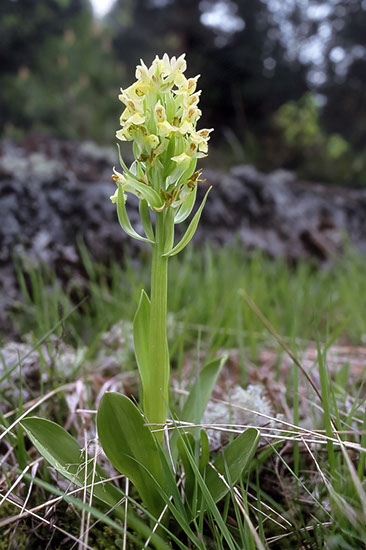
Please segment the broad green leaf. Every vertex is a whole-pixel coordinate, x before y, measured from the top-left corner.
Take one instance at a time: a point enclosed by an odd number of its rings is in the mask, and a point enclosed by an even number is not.
[[[196,425],[200,423],[201,420],[216,383],[221,370],[227,359],[227,356],[223,356],[222,358],[216,359],[204,366],[198,374],[196,379],[191,388],[178,419],[185,422],[189,422]],[[178,452],[177,449],[177,443],[179,435],[178,430],[175,430],[172,435],[170,445],[173,458],[176,462]]]
[[[207,192],[200,206],[192,220],[189,225],[184,235],[179,243],[169,251],[162,255],[168,257],[174,256],[184,249],[194,236],[208,195],[211,189],[211,186]]]
[[[232,487],[249,466],[253,458],[259,442],[260,434],[256,428],[248,428],[229,444],[226,448],[216,459],[213,464],[214,468],[209,465],[206,471],[205,482],[215,502],[219,501],[229,490],[227,485]],[[226,483],[220,478],[217,471],[226,479]]]
[[[134,230],[128,217],[127,210],[126,210],[124,194],[121,183],[118,183],[117,208],[119,222],[123,230],[131,237],[138,240],[154,244],[154,241],[151,240],[140,235]]]
[[[142,290],[138,306],[133,323],[133,330],[135,355],[139,370],[143,392],[148,386],[148,381],[151,374],[150,353],[150,317],[151,303],[147,295],[144,290]]]
[[[183,409],[180,415],[180,420],[197,424],[200,422],[217,381],[218,377],[223,366],[227,360],[227,355],[220,358],[213,360],[202,368],[198,374],[196,379],[190,390],[189,394],[184,404]]]
[[[51,421],[45,419],[34,417],[28,417],[22,420],[21,424],[33,444],[44,458],[60,473],[66,478],[79,487],[83,487],[86,479],[87,484],[92,483],[94,465],[92,456],[85,457],[85,453],[83,449],[71,435],[59,425]],[[113,508],[125,495],[114,485],[110,481],[102,484],[98,484],[93,487],[93,495],[98,499]],[[95,473],[94,482],[96,483],[108,477],[97,464]]]
[[[141,220],[145,233],[147,237],[151,242],[155,242],[155,237],[154,232],[152,226],[149,207],[147,201],[143,199],[142,198],[139,202],[139,211]]]
[[[137,191],[142,194],[143,198],[146,199],[149,204],[152,208],[160,207],[164,204],[163,200],[155,190],[149,185],[145,183],[140,181],[127,167],[122,158],[120,150],[119,144],[117,144],[119,153],[119,159],[121,166],[125,172],[125,176],[130,186]]]
[[[88,455],[86,461],[84,451],[74,438],[60,426],[48,420],[35,417],[26,417],[21,423],[30,440],[44,458],[60,473],[67,479],[79,487],[85,487],[85,478],[90,484],[93,477],[93,458]],[[95,498],[113,509],[113,513],[122,520],[124,519],[124,506],[116,506],[124,497],[124,493],[117,488],[112,482],[107,481],[93,486],[93,494]],[[151,536],[151,544],[158,550],[169,550],[169,547],[156,532],[151,535],[151,529],[143,520],[139,518],[133,510],[129,508],[127,519],[129,526],[146,539]],[[109,477],[97,464],[94,476],[94,484]],[[87,462],[87,469],[85,472],[85,462]],[[42,480],[34,480],[35,484]],[[91,488],[87,488],[89,493]]]
[[[144,418],[138,409],[127,396],[113,392],[106,392],[102,398],[97,415],[97,423],[99,438],[107,457],[118,471],[125,475],[132,481],[146,506],[157,517],[163,509],[164,502],[157,486],[164,492],[166,484],[165,475],[157,443]]]
[[[195,187],[188,196],[184,202],[177,210],[175,214],[174,224],[179,224],[186,220],[190,214],[194,206],[196,200],[197,190],[197,184]]]

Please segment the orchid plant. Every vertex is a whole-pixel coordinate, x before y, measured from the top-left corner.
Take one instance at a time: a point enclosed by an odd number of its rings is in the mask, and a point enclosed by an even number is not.
[[[113,179],[118,187],[110,200],[116,204],[120,225],[130,237],[150,244],[152,248],[152,261],[150,298],[143,289],[133,324],[135,357],[139,369],[141,394],[139,406],[123,394],[108,391],[102,398],[97,415],[97,433],[105,453],[116,469],[132,481],[151,517],[158,519],[164,509],[168,509],[189,527],[199,511],[208,506],[220,524],[220,518],[215,503],[225,495],[249,465],[258,444],[259,431],[251,427],[233,440],[213,462],[209,461],[208,436],[199,425],[225,359],[220,358],[210,362],[202,368],[192,386],[182,409],[177,411],[169,401],[170,362],[166,330],[167,316],[168,260],[185,248],[195,234],[210,188],[179,242],[174,244],[174,226],[183,223],[190,215],[196,203],[197,187],[201,180],[196,161],[207,154],[211,129],[196,129],[201,113],[198,105],[201,92],[196,90],[198,77],[185,78],[186,63],[184,55],[170,59],[166,53],[162,58],[156,57],[149,69],[142,61],[136,70],[136,82],[122,91],[119,97],[125,107],[120,119],[121,126],[116,135],[119,140],[133,142],[134,161],[128,168],[119,152],[121,172],[114,169]],[[125,508],[117,504],[124,499],[123,492],[106,480],[107,476],[73,437],[57,424],[41,418],[25,418],[21,423],[31,440],[45,458],[63,475],[77,485],[91,487],[94,497],[123,516]],[[126,208],[129,193],[139,198],[139,212],[144,235],[138,234],[131,224]],[[137,515],[129,511],[128,518],[129,525],[143,533],[148,528]],[[179,491],[175,482],[178,460],[184,469],[184,498]],[[170,415],[171,437],[164,440],[168,411]]]
[[[188,243],[193,236],[206,200],[207,194],[180,243],[174,246],[174,226],[185,221],[191,212],[195,202],[200,173],[196,168],[198,158],[206,156],[211,129],[196,130],[196,125],[202,113],[198,107],[200,91],[196,91],[198,77],[187,79],[183,74],[186,69],[185,56],[170,59],[166,53],[161,60],[157,56],[149,69],[142,61],[136,70],[136,82],[121,92],[119,98],[125,106],[120,121],[122,127],[115,136],[122,141],[133,141],[134,162],[129,169],[120,157],[123,173],[115,171],[113,178],[118,187],[111,199],[117,206],[119,220],[124,231],[133,238],[149,242],[152,246],[151,294],[149,299],[143,290],[134,323],[134,335],[135,351],[142,387],[142,408],[150,423],[163,425],[166,420],[169,397],[169,354],[166,334],[168,258],[179,253]],[[139,198],[141,220],[146,236],[138,235],[132,228],[125,209],[126,193],[132,193]],[[150,215],[152,211],[155,215],[155,228],[153,230]],[[162,440],[162,431],[157,438]]]

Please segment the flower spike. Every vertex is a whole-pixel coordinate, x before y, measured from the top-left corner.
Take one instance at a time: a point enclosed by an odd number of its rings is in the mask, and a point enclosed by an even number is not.
[[[122,89],[118,99],[126,106],[120,118],[121,127],[115,135],[120,141],[133,141],[135,160],[134,164],[140,185],[131,179],[131,175],[123,167],[123,173],[118,175],[118,179],[114,178],[117,184],[121,183],[123,190],[144,198],[143,185],[151,185],[150,189],[161,198],[161,204],[148,200],[149,206],[157,211],[162,211],[166,208],[178,209],[192,195],[191,176],[196,168],[197,159],[206,156],[211,129],[197,130],[197,123],[202,114],[198,106],[201,92],[196,90],[199,75],[188,78],[184,75],[187,65],[184,54],[171,58],[165,53],[161,59],[157,55],[149,68],[141,59],[136,69],[136,81],[126,89]],[[110,199],[117,203],[117,192]],[[166,192],[171,197],[175,200],[168,199]]]

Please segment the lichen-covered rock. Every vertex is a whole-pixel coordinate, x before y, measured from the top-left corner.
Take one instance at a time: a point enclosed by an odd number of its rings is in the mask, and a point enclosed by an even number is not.
[[[263,386],[258,385],[250,385],[245,389],[238,385],[234,386],[229,393],[222,398],[209,401],[202,419],[202,423],[207,431],[209,439],[210,447],[213,450],[217,449],[228,442],[230,435],[236,435],[248,427],[265,427],[271,430],[274,435],[277,428],[281,427],[282,416],[274,413],[272,406],[265,394]]]
[[[366,226],[364,222],[366,215],[366,189],[349,189],[298,181],[293,173],[281,170],[268,174],[260,173],[251,165],[233,167],[228,175],[206,170],[207,184],[213,185],[215,192],[211,193],[210,201],[203,213],[198,232],[201,237],[208,236],[222,245],[236,237],[247,248],[259,248],[275,258],[281,256],[293,261],[302,258],[312,258],[319,262],[326,262],[342,250],[345,238],[362,252],[366,252]]]
[[[20,145],[7,140],[0,141],[0,329],[9,330],[10,324],[5,313],[9,305],[20,296],[13,261],[14,257],[26,255],[37,262],[42,261],[53,268],[61,281],[80,276],[84,272],[77,243],[83,241],[91,253],[98,261],[107,262],[113,258],[123,259],[123,251],[135,253],[138,248],[145,245],[126,237],[119,225],[114,206],[109,199],[116,187],[111,179],[112,167],[118,164],[117,153],[112,149],[98,146],[92,143],[76,144],[47,138],[41,139],[31,136]],[[293,174],[281,170],[265,176],[251,166],[236,166],[228,174],[207,169],[203,172],[207,182],[200,184],[197,205],[210,184],[213,186],[195,238],[196,242],[210,241],[215,244],[225,244],[236,238],[247,248],[259,248],[273,256],[284,256],[292,260],[308,257],[324,262],[341,250],[345,234],[355,247],[364,252],[366,248],[366,190],[339,189],[335,187],[298,182]],[[136,201],[130,195],[128,203],[131,221],[137,231],[142,232]]]
[[[76,372],[83,361],[86,349],[80,348],[76,350],[59,340],[54,336],[50,336],[48,343],[44,343],[36,348],[32,343],[28,342],[19,343],[14,341],[7,342],[0,350],[0,378],[4,378],[3,389],[3,401],[0,409],[3,413],[11,406],[18,404],[19,394],[21,392],[23,403],[38,395],[42,384],[48,384],[53,380],[61,383],[71,377],[73,372]]]
[[[8,306],[20,296],[13,259],[26,256],[35,262],[43,262],[55,270],[59,279],[64,281],[79,275],[83,270],[78,243],[83,242],[98,261],[106,262],[112,258],[121,258],[123,249],[139,246],[125,236],[119,225],[114,206],[108,198],[115,186],[110,178],[113,165],[117,160],[111,151],[91,144],[78,145],[51,140],[31,140],[20,146],[8,141],[0,141],[0,253],[0,329],[9,330],[10,326],[5,312]],[[139,218],[135,208],[131,208],[131,219],[135,225]]]

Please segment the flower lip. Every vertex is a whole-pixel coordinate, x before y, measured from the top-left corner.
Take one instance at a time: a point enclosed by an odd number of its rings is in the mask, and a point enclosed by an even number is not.
[[[155,106],[154,111],[155,116],[158,122],[163,122],[167,119],[165,109],[161,103],[160,99],[159,99]]]

